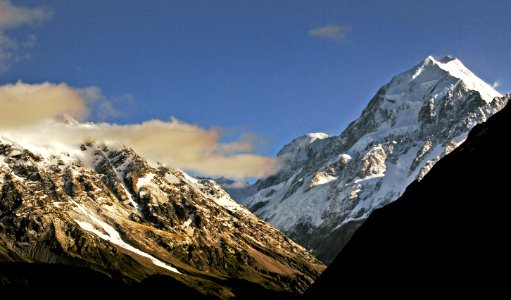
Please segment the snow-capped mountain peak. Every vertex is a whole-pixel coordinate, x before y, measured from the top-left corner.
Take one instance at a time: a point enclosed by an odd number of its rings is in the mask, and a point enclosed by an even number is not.
[[[463,83],[467,89],[476,91],[481,94],[481,98],[487,102],[491,102],[496,97],[501,97],[502,95],[466,68],[461,61],[454,57],[448,56],[438,60],[431,56],[429,56],[413,68],[406,72],[400,74],[392,80],[387,89],[387,99],[398,100],[404,97],[417,101],[429,100],[417,96],[430,95],[436,100],[444,96],[447,91],[458,84]],[[434,89],[435,93],[429,93],[427,92]]]
[[[467,68],[463,64],[462,62],[455,58],[446,57],[440,61],[439,66],[443,69],[449,72],[449,74],[455,77],[460,78],[469,89],[478,91],[483,99],[487,102],[491,102],[495,97],[499,97],[503,96],[492,87],[483,81],[474,74]]]
[[[428,55],[428,57],[412,68],[396,76],[387,84],[382,87],[361,114],[360,118],[353,122],[341,135],[344,139],[347,147],[353,147],[350,152],[361,150],[378,137],[383,138],[390,135],[401,135],[407,133],[412,133],[426,128],[430,131],[432,126],[436,127],[445,125],[445,121],[440,116],[450,119],[461,117],[455,114],[463,114],[477,106],[483,105],[479,100],[487,104],[491,103],[495,97],[503,96],[489,85],[480,79],[469,70],[456,58],[447,56],[440,60]],[[474,118],[470,118],[468,126],[462,125],[465,129],[476,125]]]
[[[456,58],[447,56],[439,60],[429,56],[414,67],[396,76],[379,90],[358,118],[345,129],[340,136],[304,135],[287,144],[278,154],[283,166],[278,173],[257,183],[254,187],[258,190],[245,198],[235,199],[309,249],[319,258],[326,262],[330,262],[342,248],[354,231],[373,210],[397,199],[411,182],[424,176],[439,159],[459,145],[466,137],[470,129],[477,124],[483,122],[505,105],[508,100],[471,72]]]
[[[422,81],[426,81],[429,78],[438,76],[438,70],[442,74],[442,70],[446,76],[453,77],[461,80],[466,87],[471,90],[477,91],[481,94],[481,98],[487,102],[491,102],[496,97],[501,97],[502,95],[493,88],[478,77],[466,67],[463,64],[459,59],[449,55],[439,60],[436,59],[432,56],[428,56],[425,60],[410,71],[413,72],[412,79],[414,79],[423,73]]]

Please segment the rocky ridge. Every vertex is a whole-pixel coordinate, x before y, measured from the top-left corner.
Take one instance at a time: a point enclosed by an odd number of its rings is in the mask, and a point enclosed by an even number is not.
[[[236,296],[230,286],[232,280],[242,280],[262,288],[295,293],[303,292],[325,267],[303,248],[232,200],[215,181],[194,178],[179,170],[161,164],[151,165],[130,148],[89,142],[70,152],[56,148],[41,149],[18,144],[10,138],[2,137],[0,141],[0,262],[23,262],[56,263],[94,269],[128,284],[134,284],[153,274],[162,274],[171,276],[206,295],[227,298]]]

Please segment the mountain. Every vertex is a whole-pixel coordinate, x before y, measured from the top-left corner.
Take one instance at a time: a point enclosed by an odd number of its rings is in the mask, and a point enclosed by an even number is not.
[[[84,267],[107,275],[116,282],[134,285],[157,274],[168,275],[170,282],[180,282],[206,295],[224,298],[243,295],[240,285],[262,293],[267,289],[300,294],[309,286],[325,267],[303,248],[232,200],[226,192],[212,180],[194,178],[179,170],[160,164],[150,164],[130,148],[89,142],[72,149],[57,145],[45,148],[15,142],[12,138],[0,137],[0,262],[60,264],[71,267]],[[37,280],[44,282],[45,278],[20,276],[19,280],[4,274],[0,272],[0,283],[28,282],[28,286],[38,286]],[[42,264],[37,270],[51,270],[56,268]],[[31,270],[35,268],[20,265],[16,270]],[[67,126],[95,126],[68,122]],[[83,273],[85,277],[95,278],[93,274]]]
[[[229,178],[223,177],[215,178],[214,177],[214,181],[218,184],[234,199],[240,199],[245,198],[255,193],[256,191],[255,187],[249,183],[245,181],[237,181]]]
[[[372,211],[397,199],[411,182],[422,179],[435,163],[463,142],[472,127],[486,120],[509,101],[476,76],[457,59],[448,56],[440,60],[428,57],[413,68],[396,76],[387,84],[381,87],[357,120],[353,122],[338,136],[331,136],[321,133],[310,133],[296,139],[285,146],[278,154],[282,167],[278,173],[256,183],[247,197],[235,199],[266,221],[283,231],[292,239],[308,249],[323,262],[330,263],[344,246],[354,232]]]
[[[438,162],[420,182],[414,181],[398,200],[380,209],[375,210],[355,234],[334,261],[306,293],[310,299],[328,298],[341,292],[344,296],[359,294],[398,297],[432,296],[490,298],[506,297],[509,293],[509,277],[507,273],[511,264],[508,238],[511,233],[510,204],[509,171],[511,167],[508,138],[511,127],[511,104],[504,108],[485,123],[478,125],[472,130],[464,143]]]

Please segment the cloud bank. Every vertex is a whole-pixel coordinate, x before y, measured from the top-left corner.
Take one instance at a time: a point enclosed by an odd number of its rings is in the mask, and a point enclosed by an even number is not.
[[[11,36],[8,31],[19,27],[32,25],[44,22],[51,17],[52,13],[50,10],[43,8],[28,8],[14,5],[8,0],[0,0],[0,72],[6,71],[12,63],[19,61],[27,57],[26,55],[22,55],[25,47],[34,47],[36,40],[35,36],[29,34],[22,43],[17,39]]]
[[[80,144],[92,140],[97,142],[124,145],[132,148],[141,155],[154,162],[160,162],[175,167],[193,171],[204,176],[224,176],[237,178],[256,177],[261,178],[269,175],[276,171],[278,164],[276,159],[250,153],[257,139],[250,135],[243,135],[236,141],[229,143],[221,143],[222,130],[217,128],[207,129],[173,119],[169,121],[152,120],[137,124],[118,125],[106,123],[93,124],[89,123],[63,122],[65,115],[70,115],[79,120],[83,120],[89,112],[84,94],[84,89],[78,90],[63,84],[27,84],[20,82],[0,87],[0,133],[17,141],[40,147],[50,147],[61,144],[70,149],[78,149]],[[90,88],[85,90],[93,96],[100,91]]]
[[[56,84],[45,83],[34,85],[17,82],[19,83],[0,86],[0,128],[9,128],[16,127],[32,123],[37,123],[43,119],[54,118],[67,114],[81,121],[88,113],[88,109],[82,100],[79,93],[65,84]]]
[[[312,29],[308,32],[310,36],[331,41],[336,43],[340,42],[344,40],[348,32],[351,31],[351,27],[346,25],[334,24],[329,24],[322,27]]]

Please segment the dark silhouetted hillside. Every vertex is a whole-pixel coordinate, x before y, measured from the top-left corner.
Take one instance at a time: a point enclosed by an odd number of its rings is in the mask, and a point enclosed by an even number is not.
[[[374,212],[360,228],[336,259],[307,292],[307,296],[314,299],[353,296],[357,295],[404,296],[412,299],[425,295],[434,297],[467,295],[488,297],[509,294],[510,251],[509,240],[511,236],[510,228],[511,152],[510,146],[511,126],[511,104],[484,123],[476,126],[462,145],[437,163],[421,182],[413,182],[400,199]]]

